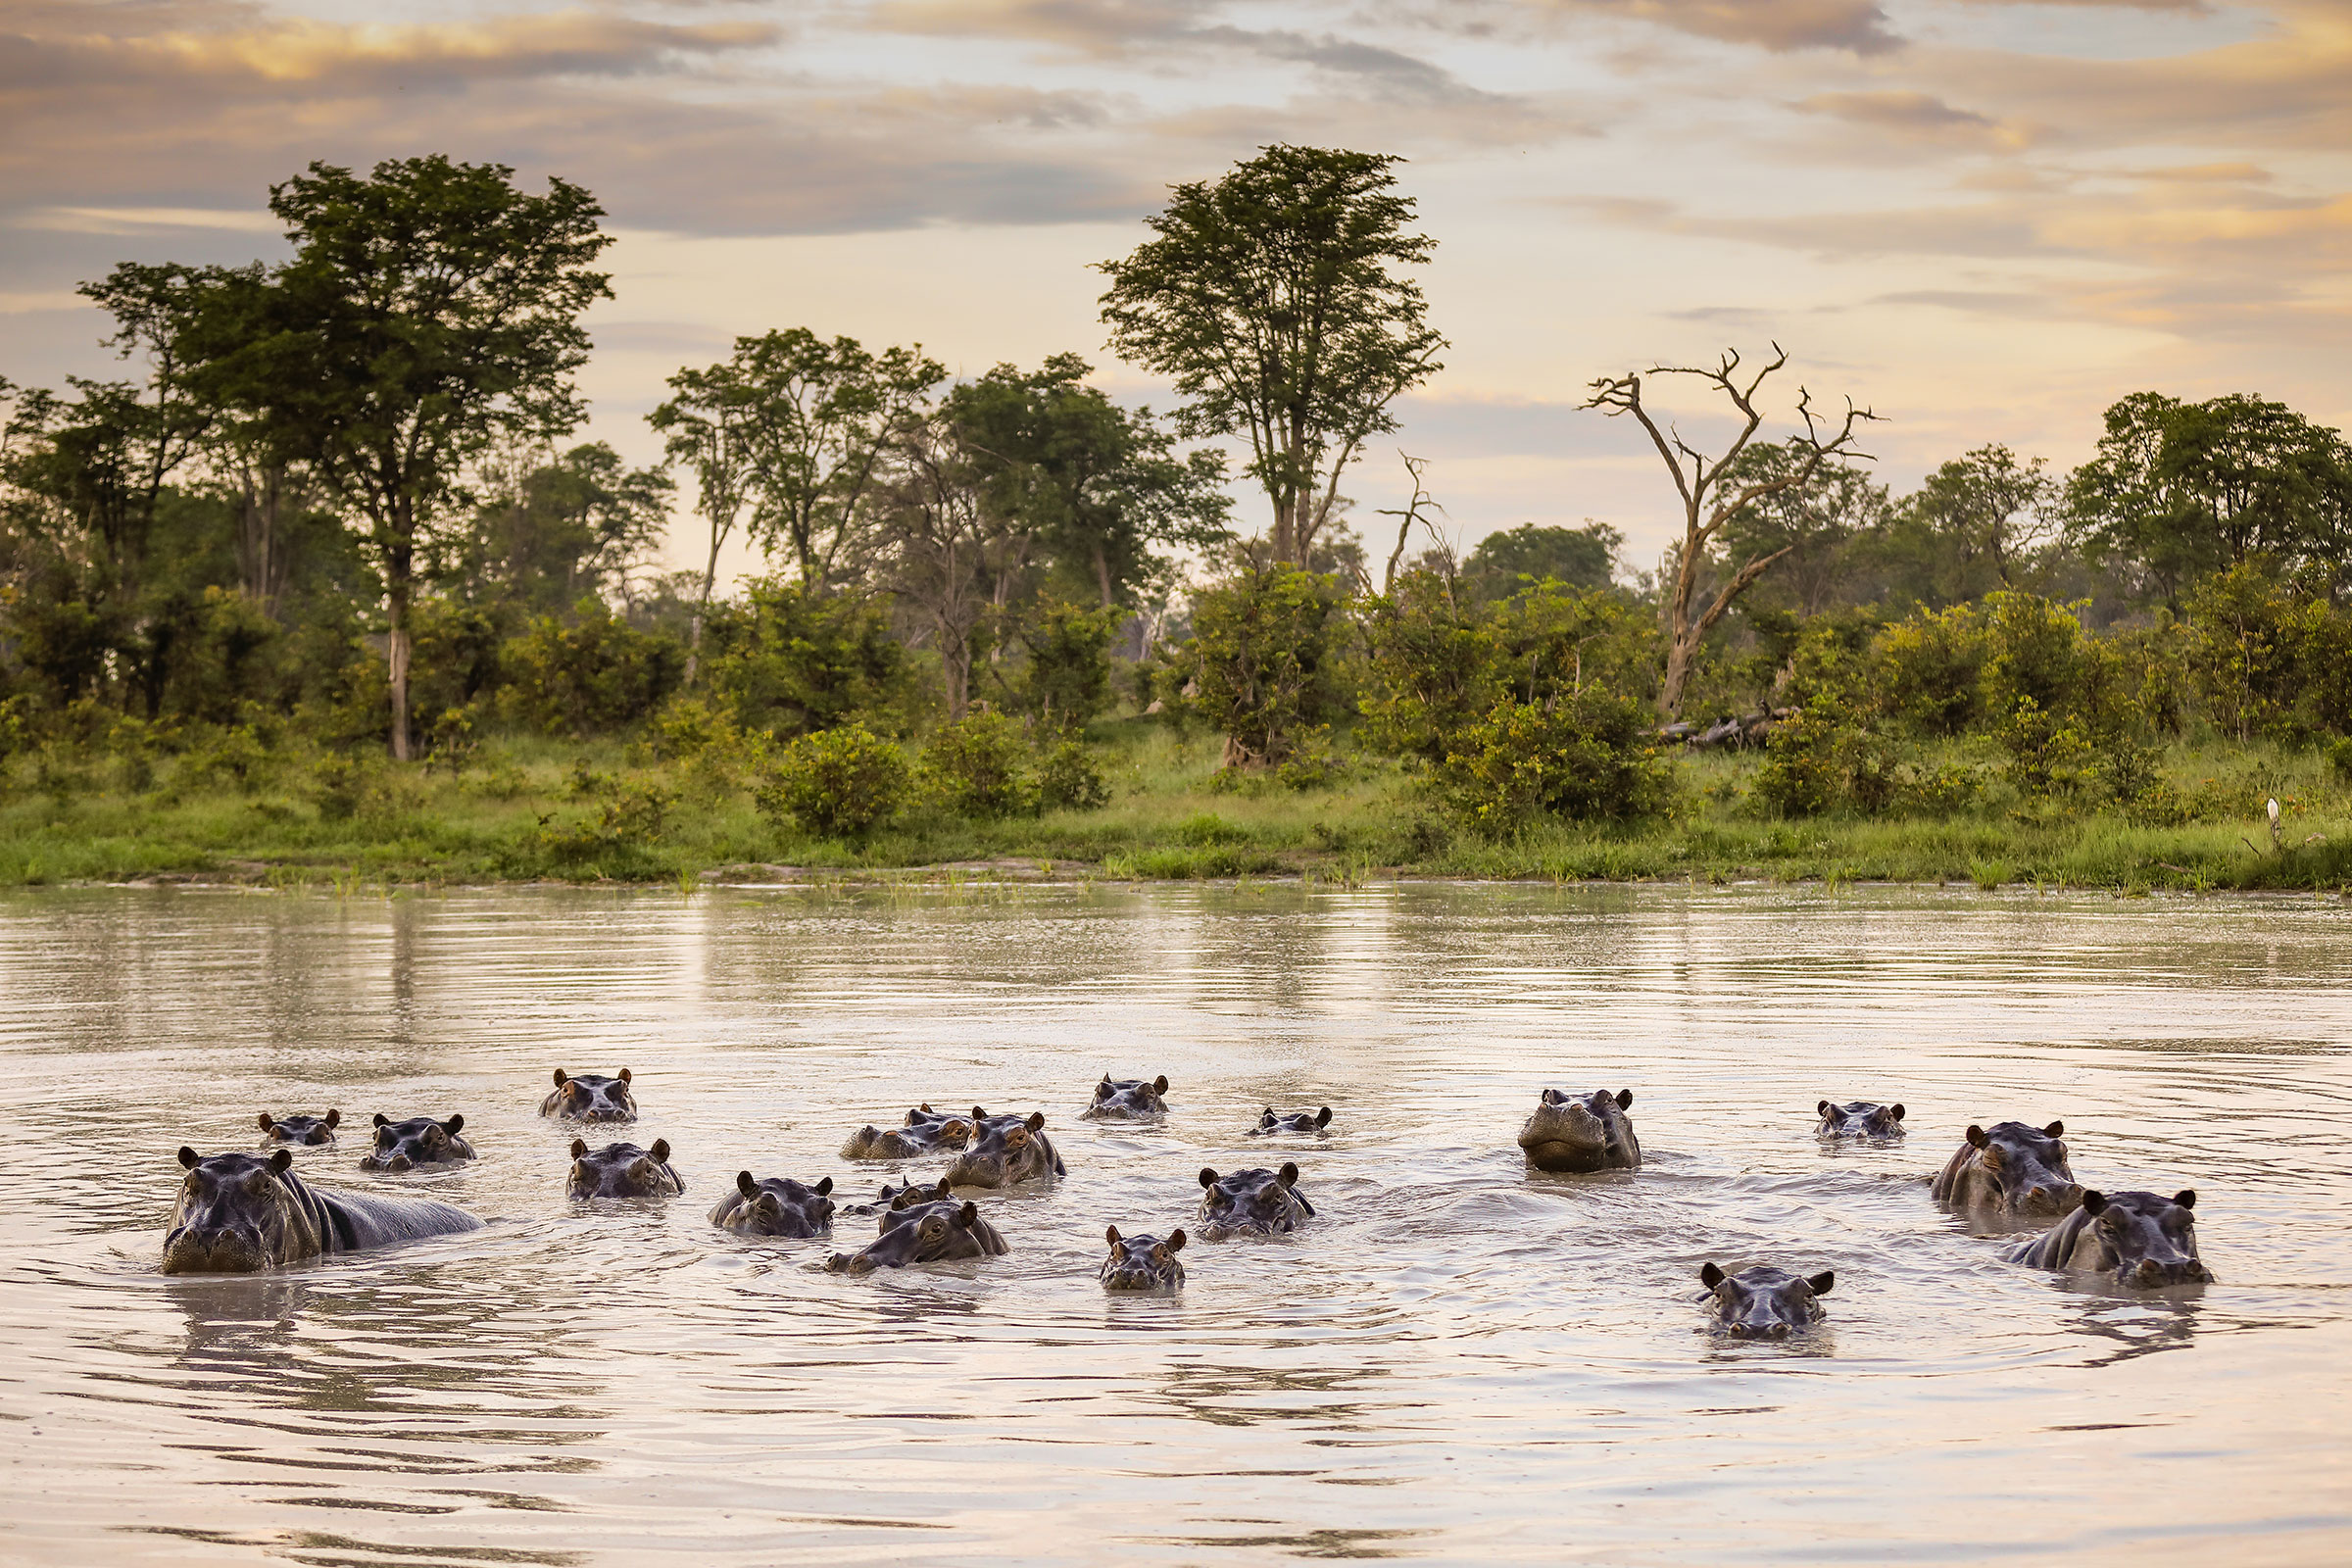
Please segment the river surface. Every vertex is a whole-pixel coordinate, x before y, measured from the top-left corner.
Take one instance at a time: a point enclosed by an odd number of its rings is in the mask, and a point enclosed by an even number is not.
[[[0,1048],[14,1112],[0,1183],[0,1558],[39,1563],[607,1564],[1256,1562],[1363,1556],[1461,1562],[2342,1561],[2352,1556],[2352,911],[2338,901],[1405,885],[1348,891],[1251,886],[932,891],[485,892],[387,899],[61,889],[0,897]],[[737,1171],[837,1178],[852,1199],[903,1168],[841,1161],[843,1136],[917,1102],[1044,1111],[1070,1172],[1054,1190],[981,1197],[1010,1255],[849,1279],[820,1266],[874,1223],[843,1215],[833,1244],[740,1241],[705,1219]],[[2210,1288],[2132,1298],[2017,1267],[1932,1204],[1927,1184],[1968,1122],[2064,1118],[2076,1175],[2093,1188],[2193,1188]],[[443,1197],[492,1220],[481,1233],[232,1279],[165,1278],[157,1268],[183,1141],[207,1152],[253,1147],[255,1116],[332,1106],[359,1127],[300,1164],[316,1184]],[[1292,1157],[1320,1215],[1293,1238],[1191,1246],[1180,1297],[1108,1298],[1095,1280],[1105,1225],[1160,1232],[1193,1216],[1199,1173]],[[687,1196],[639,1205],[565,1200],[567,1128],[535,1114],[552,1071],[626,1066],[644,1111],[634,1141],[669,1140]],[[1512,1139],[1543,1086],[1628,1089],[1647,1163],[1632,1176],[1531,1176]],[[1701,1330],[1695,1275],[1705,1260],[1837,1271],[1824,1326],[1789,1344],[1735,1343]],[[479,1161],[447,1175],[363,1175],[364,1124],[377,1113],[464,1113]],[[1823,1096],[1905,1102],[1909,1140],[1887,1149],[1824,1149],[1810,1109]],[[1164,1127],[1107,1128],[1075,1119],[1101,1075],[1170,1077]],[[1240,1136],[1261,1109],[1331,1105],[1330,1134],[1267,1148]]]

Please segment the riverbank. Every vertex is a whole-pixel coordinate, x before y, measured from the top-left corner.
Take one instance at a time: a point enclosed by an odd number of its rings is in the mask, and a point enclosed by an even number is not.
[[[288,887],[555,881],[692,884],[702,880],[1296,877],[1336,883],[1396,876],[1503,879],[1963,882],[2120,889],[2352,889],[2352,790],[2319,754],[2271,748],[2174,749],[2163,764],[2181,820],[2150,821],[1987,792],[1971,808],[1937,816],[1770,819],[1748,798],[1756,757],[1698,755],[1682,760],[1680,802],[1669,815],[1628,827],[1539,823],[1499,840],[1469,833],[1415,780],[1383,760],[1355,760],[1321,789],[1217,787],[1215,738],[1131,721],[1101,726],[1095,736],[1112,800],[1103,808],[979,822],[920,807],[863,844],[810,837],[760,813],[743,778],[720,761],[654,762],[619,745],[492,739],[463,771],[263,758],[239,768],[142,770],[97,766],[17,782],[0,805],[0,885],[165,880]],[[2264,806],[2273,797],[2282,805],[2275,838]]]

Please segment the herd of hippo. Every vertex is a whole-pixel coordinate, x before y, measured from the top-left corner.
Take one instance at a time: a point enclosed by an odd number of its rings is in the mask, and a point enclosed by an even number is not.
[[[950,1161],[934,1184],[883,1185],[872,1200],[837,1208],[830,1175],[812,1184],[742,1171],[710,1214],[710,1223],[745,1237],[829,1238],[837,1211],[875,1218],[875,1238],[855,1253],[833,1252],[826,1267],[841,1274],[1007,1253],[1006,1239],[960,1190],[998,1190],[1062,1176],[1067,1168],[1045,1130],[1045,1114],[938,1111],[926,1103],[908,1110],[901,1127],[861,1126],[841,1148],[843,1159],[902,1161],[937,1155]],[[241,1272],[482,1226],[471,1213],[436,1200],[317,1189],[294,1174],[295,1151],[335,1146],[340,1112],[259,1118],[264,1152],[177,1153],[186,1172],[165,1247],[166,1273]],[[2009,1121],[1971,1127],[1933,1184],[1933,1198],[1947,1208],[2008,1228],[2047,1219],[2051,1228],[2011,1244],[2003,1256],[2018,1264],[2104,1276],[2120,1287],[2150,1288],[2211,1281],[2194,1242],[2194,1193],[2098,1192],[2078,1185],[2069,1166],[2062,1126]],[[1566,1174],[1638,1169],[1642,1159],[1627,1091],[1575,1096],[1545,1088],[1516,1140],[1533,1169]],[[1735,1337],[1784,1338],[1820,1320],[1834,1272],[1805,1276],[1762,1264],[1728,1273],[1710,1260],[1699,1272],[1706,1311]],[[1274,1168],[1202,1169],[1192,1234],[1206,1242],[1289,1233],[1315,1215],[1293,1160]],[[576,1199],[644,1199],[684,1193],[667,1142],[589,1144],[572,1139],[566,1191]],[[473,1160],[461,1115],[394,1120],[378,1113],[362,1169],[405,1172]],[[1099,1278],[1106,1289],[1169,1291],[1182,1287],[1188,1230],[1127,1235],[1112,1225]],[[628,1069],[610,1077],[557,1071],[540,1114],[584,1124],[632,1122],[638,1113]],[[1115,1081],[1104,1076],[1080,1120],[1138,1122],[1165,1118],[1168,1079]],[[1817,1137],[1881,1141],[1903,1138],[1904,1105],[1820,1101]],[[1333,1118],[1326,1105],[1311,1111],[1265,1112],[1244,1137],[1321,1136]]]

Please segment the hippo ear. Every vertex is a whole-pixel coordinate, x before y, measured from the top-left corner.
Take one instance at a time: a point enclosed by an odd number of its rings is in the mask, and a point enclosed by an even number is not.
[[[1107,1227],[1105,1234],[1106,1243],[1115,1248],[1120,1244],[1122,1238],[1115,1224]]]
[[[1629,1109],[1634,1098],[1630,1090],[1623,1090],[1615,1097],[1620,1109]]]
[[[624,1066],[618,1069],[616,1076],[619,1082],[625,1085],[632,1083],[632,1075],[629,1068]]]
[[[1164,1074],[1155,1077],[1153,1087],[1155,1093],[1164,1095],[1169,1087],[1169,1081]]]
[[[560,1067],[554,1070],[553,1079],[555,1086],[560,1089],[565,1085],[568,1080],[566,1072]]]
[[[340,1115],[339,1109],[330,1107],[324,1115],[324,1124],[331,1129],[339,1125]]]
[[[293,1155],[290,1149],[281,1148],[272,1153],[269,1162],[270,1169],[275,1174],[282,1175],[290,1168],[293,1162]]]
[[[2081,1207],[2087,1216],[2095,1217],[2104,1211],[2108,1204],[2108,1200],[2103,1193],[2096,1190],[2086,1190],[2082,1192]]]
[[[1172,1253],[1183,1250],[1187,1240],[1187,1233],[1180,1227],[1173,1231],[1164,1244],[1167,1250]]]
[[[1899,1122],[1903,1119],[1906,1113],[1904,1103],[1897,1102],[1889,1107],[1889,1113],[1892,1119]]]
[[[976,1122],[984,1121],[987,1117],[987,1113],[983,1107],[976,1104],[972,1108],[972,1119]]]
[[[978,1214],[976,1203],[967,1200],[960,1209],[956,1213],[955,1223],[963,1228],[969,1228],[977,1222]]]
[[[1965,1138],[1968,1144],[1980,1150],[1986,1148],[1989,1142],[1988,1136],[1981,1125],[1972,1124],[1966,1129]]]
[[[834,1188],[834,1181],[832,1177],[828,1176],[821,1179],[813,1190],[820,1196],[828,1196]]]
[[[260,1113],[258,1123],[260,1131],[270,1132],[275,1125],[270,1114],[265,1111]]]
[[[1815,1296],[1828,1295],[1833,1289],[1836,1277],[1834,1270],[1822,1272],[1808,1278],[1807,1283]]]
[[[200,1163],[201,1157],[192,1148],[183,1145],[177,1152],[178,1162],[185,1168],[193,1168]]]
[[[377,1112],[373,1118],[372,1125],[379,1128],[389,1125],[390,1119],[383,1112]]]
[[[952,1194],[953,1184],[947,1176],[943,1175],[937,1183],[934,1190],[937,1200],[945,1200]]]
[[[2173,1202],[2185,1209],[2193,1209],[2196,1200],[2196,1193],[2192,1190],[2182,1190],[2175,1195]]]
[[[572,1158],[579,1159],[587,1153],[587,1147],[583,1139],[575,1138],[569,1148],[569,1153]]]
[[[1699,1276],[1704,1287],[1711,1290],[1719,1286],[1726,1277],[1725,1273],[1715,1262],[1709,1261],[1702,1265]]]
[[[1826,1097],[1817,1103],[1817,1114],[1827,1117],[1830,1111],[1832,1102]]]
[[[2064,1133],[2064,1124],[2062,1120],[2054,1120],[2043,1129],[2046,1136],[2054,1139],[2062,1137]]]
[[[1040,1132],[1046,1123],[1046,1118],[1042,1110],[1031,1114],[1024,1124],[1031,1133]]]
[[[1200,1183],[1204,1189],[1214,1187],[1218,1180],[1218,1174],[1213,1168],[1203,1167],[1199,1176]]]
[[[670,1147],[665,1139],[658,1139],[649,1152],[655,1161],[662,1163],[667,1163],[671,1154]]]
[[[1318,1128],[1327,1127],[1332,1117],[1331,1107],[1323,1106],[1318,1111],[1315,1121]]]
[[[932,1106],[927,1102],[922,1102],[918,1108],[925,1113],[932,1113]]]
[[[748,1199],[756,1198],[760,1190],[751,1171],[743,1170],[738,1173],[736,1181],[737,1188],[740,1194]]]
[[[458,1134],[463,1128],[465,1119],[462,1113],[454,1113],[443,1122],[444,1130],[453,1135]]]
[[[1294,1186],[1298,1180],[1299,1173],[1298,1165],[1294,1162],[1286,1161],[1277,1173],[1278,1180],[1286,1187]]]
[[[1099,1101],[1109,1097],[1112,1092],[1110,1079],[1106,1073],[1102,1081],[1096,1086],[1094,1098]]]

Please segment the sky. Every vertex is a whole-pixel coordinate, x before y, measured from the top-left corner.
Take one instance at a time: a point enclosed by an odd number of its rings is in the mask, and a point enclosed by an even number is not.
[[[1628,535],[1627,567],[1649,567],[1681,525],[1673,488],[1639,428],[1579,408],[1595,376],[1786,347],[1789,366],[1767,384],[1768,436],[1786,434],[1797,388],[1876,410],[1866,446],[1898,493],[1941,462],[1996,441],[2064,468],[2088,456],[2107,405],[2135,389],[2194,398],[2254,391],[2338,427],[2352,421],[2352,0],[2058,5],[1983,0],[0,0],[0,374],[29,385],[116,372],[76,285],[125,259],[234,262],[284,255],[266,191],[315,159],[356,168],[433,151],[584,184],[608,209],[615,298],[594,309],[590,430],[640,463],[660,457],[643,419],[674,369],[722,359],[734,335],[789,326],[922,347],[962,375],[1076,349],[1117,397],[1168,407],[1169,391],[1106,354],[1094,265],[1131,250],[1171,183],[1208,178],[1272,141],[1392,152],[1437,252],[1423,278],[1446,363],[1342,486],[1367,535],[1409,489],[1398,452],[1429,460],[1427,482],[1459,545],[1512,524],[1608,521]],[[1725,429],[1696,400],[1678,410],[1695,440]],[[699,555],[689,516],[671,538],[678,563]],[[1262,529],[1265,503],[1245,496],[1236,517]]]

